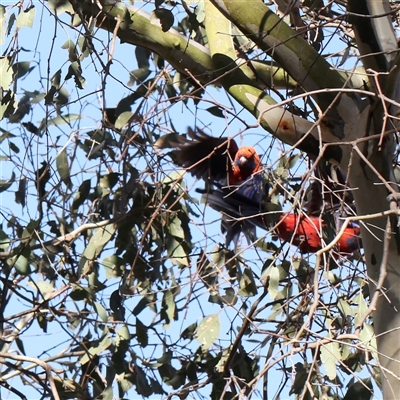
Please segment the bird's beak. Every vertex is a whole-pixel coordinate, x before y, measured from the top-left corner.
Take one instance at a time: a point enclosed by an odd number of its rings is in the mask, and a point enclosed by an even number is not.
[[[255,162],[253,158],[250,159],[245,157],[246,156],[242,156],[235,160],[235,164],[240,168],[243,168],[247,170],[253,170],[256,166]]]
[[[236,159],[235,163],[239,166],[242,166],[247,164],[249,160],[244,156],[239,157],[241,158]]]

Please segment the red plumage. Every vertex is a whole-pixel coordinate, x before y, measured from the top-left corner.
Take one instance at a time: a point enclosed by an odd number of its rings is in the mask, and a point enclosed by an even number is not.
[[[268,194],[268,185],[263,176],[258,173],[261,169],[261,161],[254,147],[247,146],[239,148],[235,141],[229,138],[214,138],[200,130],[194,131],[189,128],[187,137],[179,137],[171,156],[177,165],[187,169],[194,176],[205,181],[210,181],[215,184],[216,188],[201,192],[204,198],[212,208],[222,213],[222,230],[226,235],[227,246],[233,240],[236,246],[240,233],[244,232],[248,239],[253,238],[256,226],[269,230],[271,226],[271,217],[261,215],[264,213],[276,209],[264,201]],[[307,216],[290,213],[284,213],[278,219],[275,230],[280,239],[296,246],[304,253],[313,253],[322,248],[322,231],[325,225],[318,216],[314,216],[310,211]],[[340,253],[349,254],[361,247],[360,229],[357,225],[353,224],[347,227],[337,243],[337,248]],[[322,204],[320,186],[315,184],[313,190],[313,203]]]
[[[322,248],[322,230],[325,226],[321,219],[315,216],[308,217],[304,215],[300,216],[294,213],[286,213],[279,217],[276,229],[277,235],[283,240],[296,246],[304,253],[314,253]],[[344,254],[350,254],[361,247],[360,227],[355,224],[349,224],[345,229],[338,241],[336,246],[339,253]]]
[[[359,226],[355,224],[349,224],[339,239],[337,246],[339,252],[343,254],[350,254],[357,250],[358,250],[362,247],[361,236],[361,230]]]
[[[229,175],[229,185],[236,185],[252,176],[255,173],[259,172],[261,168],[261,162],[259,157],[254,147],[246,146],[239,148],[235,155],[234,160],[231,171]]]
[[[312,216],[308,217],[299,215],[292,213],[288,213],[280,216],[278,221],[276,230],[278,235],[281,239],[298,247],[303,253],[313,253],[317,251],[321,248],[321,221],[318,217]]]

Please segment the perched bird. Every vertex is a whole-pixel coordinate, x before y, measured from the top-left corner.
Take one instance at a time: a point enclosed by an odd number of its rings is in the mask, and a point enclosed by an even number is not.
[[[303,215],[301,216],[295,213],[284,213],[279,218],[276,227],[276,231],[279,237],[286,242],[288,242],[298,247],[304,253],[313,253],[321,249],[322,244],[321,237],[321,222],[320,218],[313,216],[307,217]]]
[[[285,213],[279,217],[276,229],[279,237],[283,240],[296,246],[304,253],[314,253],[322,248],[322,232],[326,227],[325,223],[318,217],[314,216],[299,215],[295,213]],[[353,223],[348,225],[339,239],[336,245],[338,252],[344,254],[350,254],[361,248],[360,226]]]
[[[267,178],[262,173],[262,167],[260,159],[254,147],[243,147],[239,148],[234,140],[229,138],[213,138],[200,130],[194,131],[189,128],[188,137],[179,137],[174,149],[170,154],[175,164],[186,169],[197,178],[212,183],[214,187],[196,191],[201,193],[204,200],[214,209],[222,213],[221,228],[222,232],[226,234],[226,244],[228,245],[233,241],[236,247],[240,234],[244,233],[248,240],[255,240],[255,231],[256,227],[269,230],[273,227],[278,237],[282,240],[296,246],[304,253],[313,253],[322,248],[322,232],[327,226],[318,216],[305,214],[300,216],[296,213],[283,213],[279,205],[268,201],[268,185]],[[355,223],[347,227],[337,243],[337,248],[340,253],[350,254],[361,246],[360,235],[360,229]]]
[[[360,226],[356,223],[350,222],[347,226],[343,233],[340,237],[336,246],[339,252],[343,254],[350,254],[362,248],[361,231]],[[336,227],[338,231],[342,224],[337,218],[336,223]]]

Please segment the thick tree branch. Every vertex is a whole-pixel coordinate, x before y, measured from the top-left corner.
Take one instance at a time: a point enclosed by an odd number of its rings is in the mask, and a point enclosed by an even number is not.
[[[348,10],[350,14],[350,21],[355,32],[355,37],[364,67],[377,72],[389,72],[397,55],[398,48],[397,39],[392,25],[390,5],[388,0],[348,0]],[[374,85],[375,81],[370,83]]]
[[[242,71],[236,67],[236,56],[230,32],[230,22],[207,0],[205,4],[207,17],[206,22],[206,29],[208,34],[210,50],[214,64],[224,73],[221,81],[225,89],[243,106],[255,116],[259,118],[260,124],[268,131],[280,140],[316,156],[319,155],[322,145],[322,141],[336,141],[328,128],[323,125],[317,127],[305,119],[294,115],[282,107],[277,106],[276,101],[265,93],[260,87],[253,84]],[[340,148],[332,146],[328,150],[328,157],[337,163],[340,162]]]
[[[293,30],[261,1],[253,1],[250,8],[244,3],[233,0],[211,0],[214,5],[247,36],[252,40],[263,50],[267,52],[307,91],[313,91],[322,88],[339,88],[348,86],[348,83],[340,73],[332,68],[330,64],[311,46],[297,33]],[[349,114],[357,114],[358,98],[355,94],[342,95],[335,105],[338,109],[340,119]],[[332,106],[333,97],[327,93],[320,93],[315,96],[316,101],[323,111]],[[339,128],[335,128],[335,135],[339,138],[344,137]],[[330,118],[338,123],[338,117],[331,113]]]

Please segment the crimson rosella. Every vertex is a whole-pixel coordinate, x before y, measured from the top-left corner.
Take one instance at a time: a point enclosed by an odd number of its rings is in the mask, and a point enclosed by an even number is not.
[[[322,248],[322,231],[326,225],[319,217],[313,216],[299,215],[295,213],[285,213],[279,217],[276,229],[280,238],[298,247],[304,253],[314,253]],[[361,247],[360,228],[357,224],[351,222],[345,229],[338,241],[336,246],[339,252],[343,254],[350,254]]]
[[[240,148],[232,138],[216,138],[208,135],[200,130],[194,131],[188,128],[188,137],[180,136],[174,150],[170,154],[176,165],[186,168],[191,174],[197,178],[213,184],[216,188],[201,192],[206,202],[213,208],[222,213],[221,228],[223,233],[226,233],[226,240],[227,246],[232,241],[236,244],[242,231],[249,240],[255,238],[255,225],[245,219],[237,219],[237,212],[242,202],[246,202],[248,197],[253,202],[260,201],[266,190],[266,184],[259,173],[261,169],[261,160],[254,147],[245,146]],[[231,210],[228,202],[221,197],[233,195],[232,200],[233,205]]]
[[[243,147],[239,148],[234,140],[229,138],[214,138],[199,130],[195,132],[189,128],[188,138],[180,137],[171,156],[177,165],[185,168],[194,176],[214,184],[215,189],[199,190],[206,202],[213,208],[222,213],[222,230],[226,235],[227,246],[232,240],[236,244],[241,231],[250,239],[255,240],[255,226],[268,230],[275,224],[275,232],[279,238],[298,247],[302,253],[313,253],[322,248],[322,231],[325,225],[318,216],[299,215],[293,212],[289,213],[283,213],[278,205],[266,201],[268,197],[268,185],[266,177],[262,173],[262,167],[260,159],[254,147]],[[355,223],[347,227],[337,243],[337,248],[340,253],[350,254],[361,246],[360,237],[360,228]]]
[[[225,186],[230,185],[235,185],[245,180],[255,173],[259,171],[261,167],[260,159],[254,147],[243,147],[239,148],[234,139],[226,138],[216,138],[208,135],[200,130],[194,131],[189,128],[188,133],[189,139],[180,135],[176,148],[171,154],[174,161],[177,165],[188,169],[192,175],[199,179],[208,180],[219,183]]]

